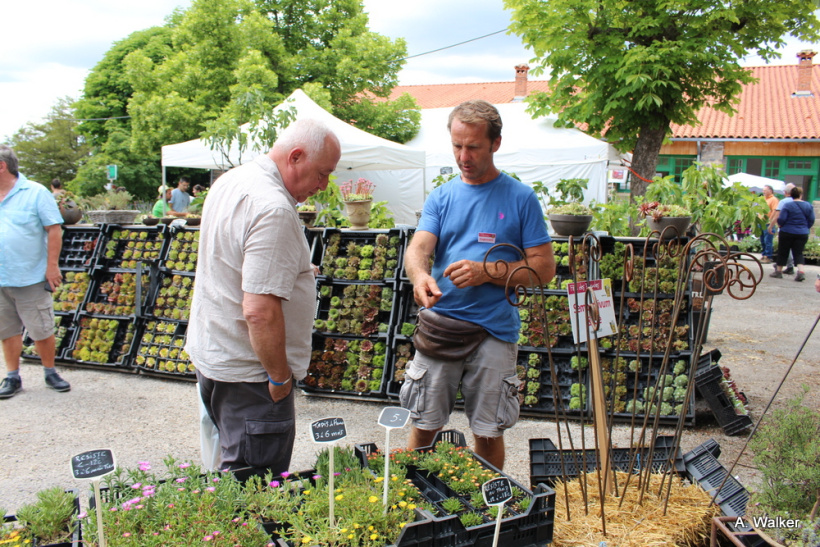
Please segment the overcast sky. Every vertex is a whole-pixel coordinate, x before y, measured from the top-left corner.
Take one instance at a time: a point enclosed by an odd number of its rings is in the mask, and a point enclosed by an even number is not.
[[[26,123],[41,121],[60,97],[78,98],[86,76],[114,42],[124,38],[134,31],[164,24],[164,19],[177,7],[188,8],[191,0],[148,0],[119,2],[107,0],[28,0],[5,3],[3,10],[3,46],[0,50],[0,143]],[[364,0],[372,30],[391,37],[405,37],[408,45],[408,55],[413,56],[505,29],[509,23],[509,14],[505,11],[501,0],[471,0],[467,9],[463,0],[420,0],[398,3],[394,0]],[[409,60],[400,74],[401,84],[419,84],[513,80],[515,64],[528,61],[530,56],[517,37],[503,33],[453,48]],[[794,64],[797,51],[811,46],[793,42],[777,64]],[[748,64],[764,64],[758,58]],[[820,52],[820,44],[811,48]]]

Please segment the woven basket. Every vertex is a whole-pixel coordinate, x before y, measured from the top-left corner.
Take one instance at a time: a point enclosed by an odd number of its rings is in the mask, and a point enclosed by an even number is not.
[[[96,211],[87,211],[86,213],[90,221],[95,224],[121,224],[119,225],[133,224],[140,213],[138,210],[100,210]]]

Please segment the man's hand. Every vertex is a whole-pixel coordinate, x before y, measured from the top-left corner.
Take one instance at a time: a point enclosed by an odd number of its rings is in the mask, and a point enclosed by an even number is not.
[[[60,271],[59,267],[53,266],[55,267],[47,267],[46,274],[46,281],[51,287],[52,291],[56,289],[62,282],[62,275]]]
[[[273,402],[277,403],[286,398],[290,393],[292,389],[293,384],[293,380],[282,386],[276,386],[269,382],[268,381],[268,386],[270,395]]]
[[[468,260],[460,260],[449,265],[443,272],[443,277],[449,277],[452,283],[458,288],[462,288],[481,285],[487,281],[487,277],[482,263]]]
[[[414,284],[414,299],[418,305],[427,308],[431,308],[438,302],[442,295],[442,293],[437,284],[432,276],[428,275],[420,279]]]

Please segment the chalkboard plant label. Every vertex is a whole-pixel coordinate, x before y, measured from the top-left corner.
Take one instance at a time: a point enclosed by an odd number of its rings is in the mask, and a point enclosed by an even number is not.
[[[485,502],[488,506],[497,505],[501,505],[512,498],[512,488],[509,479],[505,477],[499,477],[485,482],[482,486],[482,491]]]
[[[319,443],[329,443],[338,441],[345,438],[347,435],[344,419],[340,417],[330,417],[318,420],[311,423],[311,435],[314,442]]]
[[[112,451],[107,449],[99,449],[86,452],[76,455],[71,458],[71,467],[74,478],[79,480],[94,479],[107,475],[114,472],[116,468],[115,458]]]

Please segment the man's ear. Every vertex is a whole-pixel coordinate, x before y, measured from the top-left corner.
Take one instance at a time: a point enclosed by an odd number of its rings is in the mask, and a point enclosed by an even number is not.
[[[498,136],[493,142],[492,147],[492,151],[493,153],[497,152],[500,147],[501,141],[501,136]]]
[[[288,154],[288,164],[295,164],[303,160],[304,152],[303,150],[297,147],[292,149]]]

